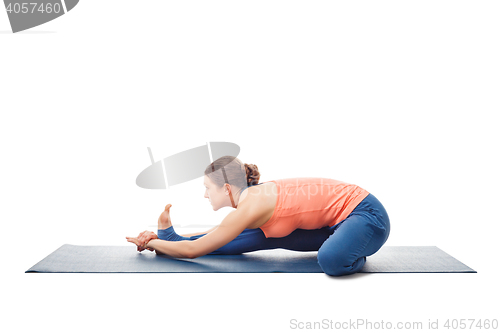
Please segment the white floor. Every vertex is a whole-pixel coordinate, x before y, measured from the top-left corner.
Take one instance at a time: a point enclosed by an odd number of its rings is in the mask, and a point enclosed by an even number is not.
[[[495,282],[484,274],[361,274],[352,277],[332,278],[320,274],[24,274],[20,272],[15,275],[15,281],[8,281],[12,288],[4,298],[3,324],[12,327],[22,327],[23,332],[49,327],[56,332],[72,331],[83,332],[93,331],[102,332],[108,331],[133,332],[155,328],[161,331],[174,331],[201,332],[215,328],[222,332],[253,332],[257,331],[276,332],[290,331],[292,319],[303,322],[330,320],[341,322],[363,319],[375,322],[422,322],[425,328],[429,320],[443,322],[447,319],[498,319],[498,290],[491,290]]]
[[[498,269],[483,260],[463,261],[480,273],[474,274],[357,274],[336,279],[323,274],[248,273],[214,274],[29,274],[22,273],[57,247],[52,245],[38,251],[26,254],[21,259],[15,256],[16,250],[12,249],[11,256],[17,259],[6,262],[10,266],[2,287],[3,313],[2,323],[26,332],[49,327],[54,332],[74,331],[79,332],[97,331],[142,332],[153,328],[163,331],[202,332],[216,328],[222,332],[242,331],[287,332],[307,329],[308,325],[320,325],[319,330],[334,330],[336,326],[362,329],[370,325],[380,328],[408,325],[426,329],[437,320],[442,331],[447,319],[499,319],[496,303],[500,295],[497,285]],[[187,233],[192,231],[178,226],[177,233]],[[459,253],[449,253],[462,260]]]

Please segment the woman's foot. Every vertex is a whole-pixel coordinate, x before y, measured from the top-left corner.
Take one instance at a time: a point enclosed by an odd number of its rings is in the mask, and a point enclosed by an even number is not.
[[[158,229],[166,229],[172,226],[170,215],[170,213],[169,212],[172,205],[170,204],[168,204],[165,208],[165,209],[161,214],[158,220]]]

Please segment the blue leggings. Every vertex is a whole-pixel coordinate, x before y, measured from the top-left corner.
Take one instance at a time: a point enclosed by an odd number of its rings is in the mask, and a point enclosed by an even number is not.
[[[280,238],[266,238],[261,229],[246,229],[230,242],[209,254],[238,254],[260,250],[274,249],[279,248],[297,251],[318,251],[317,257],[319,265],[327,275],[338,276],[356,273],[361,270],[366,261],[366,257],[371,255],[378,251],[386,241],[390,232],[390,223],[388,215],[384,207],[375,196],[369,194],[344,220],[332,227],[325,227],[313,230],[297,229],[287,236]],[[166,229],[158,230],[158,237],[163,240],[172,241],[195,240],[207,234],[188,237],[177,235],[172,226]]]

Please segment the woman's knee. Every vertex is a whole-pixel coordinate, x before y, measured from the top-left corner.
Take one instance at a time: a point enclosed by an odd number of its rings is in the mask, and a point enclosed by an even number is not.
[[[362,267],[366,261],[365,257],[358,258],[358,259],[353,261],[349,259],[346,255],[338,254],[339,253],[331,254],[324,251],[318,251],[317,260],[318,258],[318,263],[325,274],[332,276],[341,276],[355,273],[361,270]]]

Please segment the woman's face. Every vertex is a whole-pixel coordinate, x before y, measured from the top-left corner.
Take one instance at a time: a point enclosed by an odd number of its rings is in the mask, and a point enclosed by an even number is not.
[[[214,183],[212,181],[209,177],[205,175],[204,178],[204,185],[206,189],[204,197],[209,199],[214,211],[216,211],[223,207],[230,205],[230,200],[226,192],[225,187],[219,187]]]

